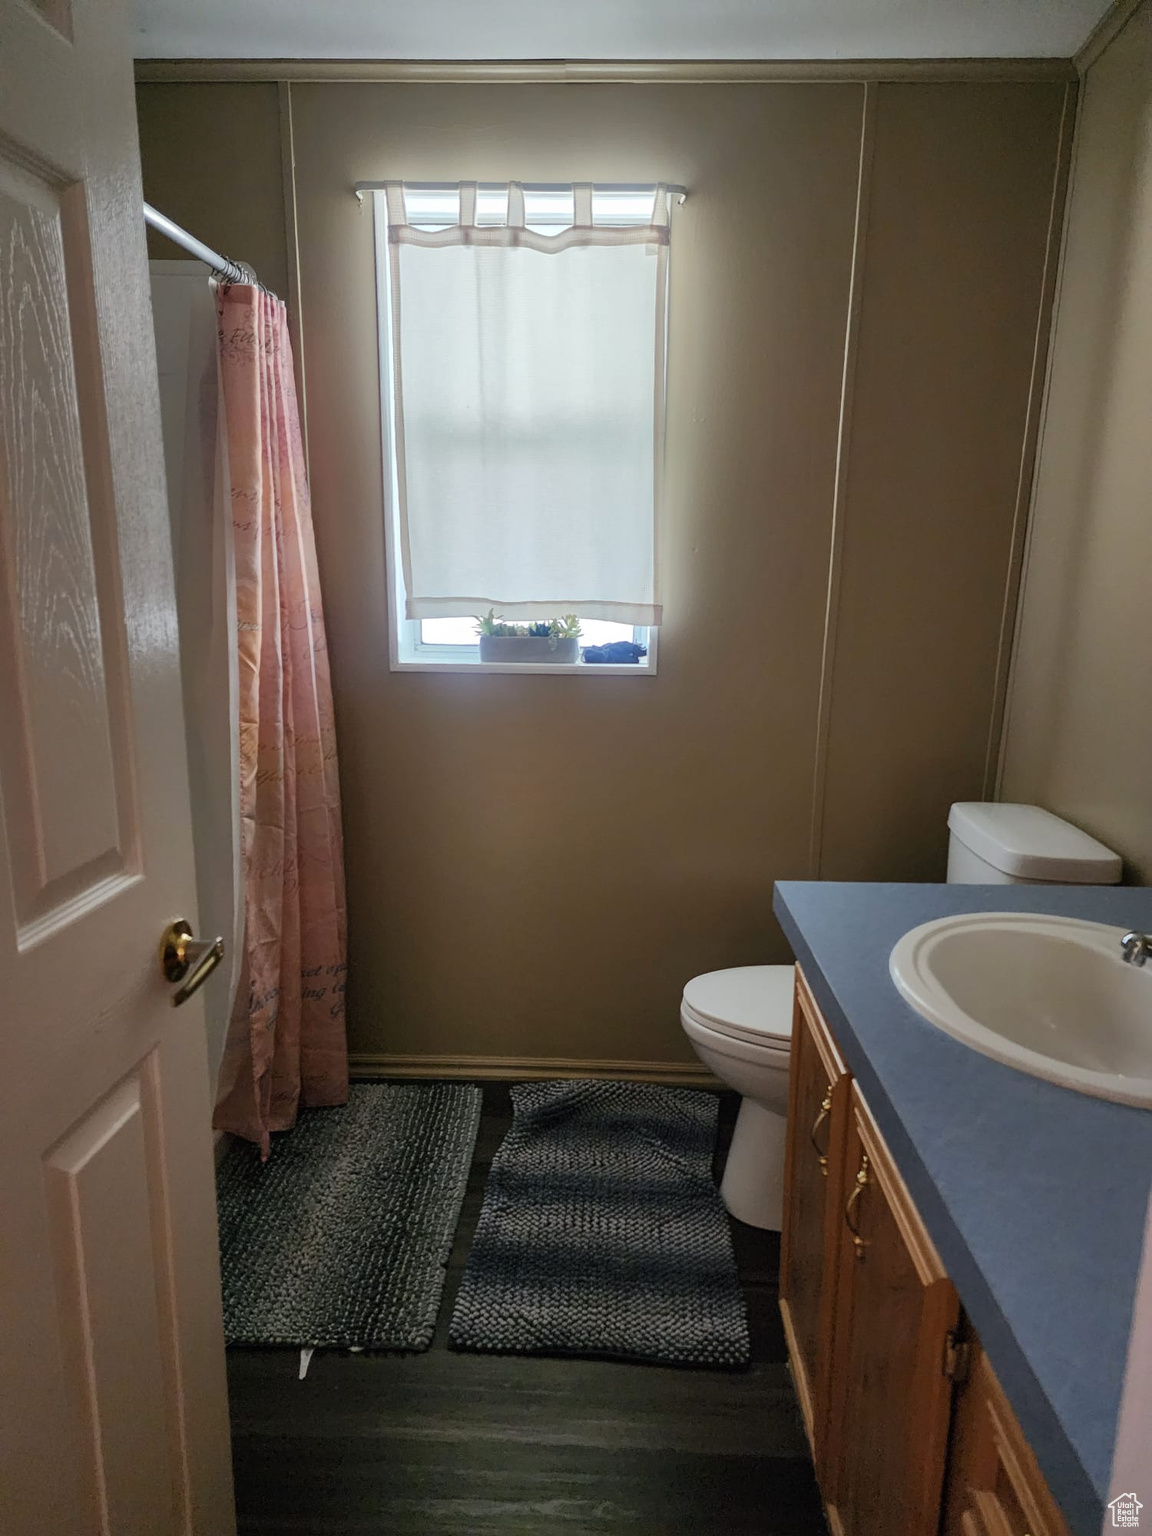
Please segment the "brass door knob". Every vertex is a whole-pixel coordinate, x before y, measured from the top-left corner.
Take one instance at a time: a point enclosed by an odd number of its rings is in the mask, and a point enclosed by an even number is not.
[[[160,966],[165,979],[172,983],[182,983],[172,997],[173,1006],[180,1006],[194,994],[223,959],[225,951],[224,939],[219,936],[213,941],[195,939],[190,925],[182,918],[170,923],[163,933],[160,946]]]

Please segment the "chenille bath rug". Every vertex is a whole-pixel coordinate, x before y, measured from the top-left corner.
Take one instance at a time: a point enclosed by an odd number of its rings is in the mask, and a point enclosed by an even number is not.
[[[433,1337],[449,1254],[462,1203],[479,1122],[482,1092],[473,1085],[430,1084],[402,1085],[355,1084],[346,1108],[303,1110],[293,1131],[274,1138],[271,1158],[262,1165],[257,1147],[238,1140],[230,1145],[216,1173],[225,1329],[228,1344],[315,1346],[417,1351],[427,1349]]]
[[[461,1351],[596,1356],[663,1364],[731,1368],[746,1365],[750,1354],[747,1320],[725,1211],[711,1169],[719,1102],[713,1093],[632,1083],[579,1080],[517,1085],[511,1089],[515,1120],[493,1161],[479,1222],[450,1325],[450,1346]]]

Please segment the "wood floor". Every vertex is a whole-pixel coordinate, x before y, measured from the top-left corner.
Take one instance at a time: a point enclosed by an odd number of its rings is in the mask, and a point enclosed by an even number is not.
[[[777,1305],[778,1238],[732,1223],[753,1334],[753,1366],[747,1373],[725,1373],[589,1361],[454,1354],[446,1349],[447,1323],[482,1200],[488,1165],[512,1119],[506,1086],[487,1084],[479,1140],[433,1348],[423,1355],[315,1354],[305,1382],[299,1381],[297,1351],[234,1349],[228,1355],[236,1489],[241,1536],[313,1533],[320,1536],[611,1536],[823,1536],[824,1526],[800,1419],[787,1368]],[[735,1096],[725,1096],[717,1161],[721,1166],[734,1116]]]

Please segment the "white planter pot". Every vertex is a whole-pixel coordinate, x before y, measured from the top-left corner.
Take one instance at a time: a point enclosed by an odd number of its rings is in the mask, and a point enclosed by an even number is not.
[[[552,643],[548,637],[536,636],[521,637],[481,635],[479,639],[480,661],[490,663],[543,664],[573,664],[579,661],[579,642],[577,638],[561,638]]]

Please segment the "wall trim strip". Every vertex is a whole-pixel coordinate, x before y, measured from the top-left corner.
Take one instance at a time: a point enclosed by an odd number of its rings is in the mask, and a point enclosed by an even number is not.
[[[307,425],[307,401],[306,370],[300,285],[300,265],[295,168],[295,145],[290,81],[278,81],[278,103],[288,284],[287,303],[289,332],[295,356],[296,383],[306,470],[310,477],[309,447]]]
[[[822,653],[817,709],[809,851],[809,873],[811,879],[820,879],[825,812],[828,745],[830,732],[840,596],[840,586],[852,420],[864,268],[874,157],[876,84],[871,81],[864,84],[853,245],[847,311],[836,454]]]
[[[617,1079],[696,1087],[719,1088],[723,1085],[698,1063],[615,1060],[586,1060],[574,1058],[526,1058],[497,1056],[352,1053],[348,1062],[353,1079],[406,1078],[415,1079],[438,1078],[480,1080],[534,1080],[582,1078]]]
[[[1081,76],[1095,63],[1144,4],[1144,0],[1114,0],[1073,58],[1074,67]]]
[[[136,78],[139,83],[294,81],[298,82],[453,83],[489,84],[588,83],[675,84],[857,82],[875,81],[988,82],[1066,81],[1077,77],[1073,60],[1061,58],[975,58],[870,60],[506,61],[315,60],[295,59],[149,59],[135,61]]]

